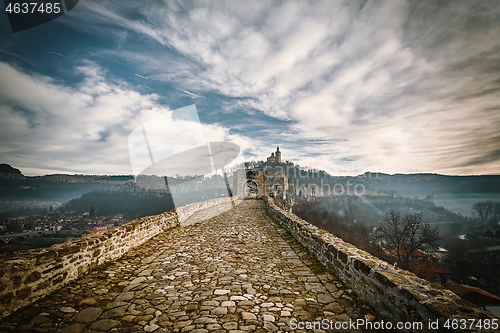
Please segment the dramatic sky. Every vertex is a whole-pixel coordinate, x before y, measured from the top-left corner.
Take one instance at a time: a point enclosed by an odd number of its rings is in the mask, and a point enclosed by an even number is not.
[[[279,145],[284,159],[337,174],[358,174],[369,170],[391,173],[500,174],[500,1],[256,1],[125,1],[82,0],[67,14],[46,24],[13,34],[5,12],[0,12],[0,163],[9,163],[27,175],[54,173],[127,174],[132,173],[128,147],[128,135],[143,123],[176,109],[195,104],[206,140],[237,143],[245,160],[263,160]]]

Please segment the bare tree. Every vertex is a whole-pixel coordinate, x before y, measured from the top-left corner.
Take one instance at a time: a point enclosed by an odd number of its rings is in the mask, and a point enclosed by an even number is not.
[[[493,205],[494,205],[493,209],[494,217],[492,217],[496,220],[500,220],[500,202],[494,202]]]
[[[485,218],[488,220],[492,220],[493,219],[494,211],[494,203],[491,201],[487,201],[488,202],[485,202],[486,209],[485,207],[486,214]]]
[[[439,244],[440,237],[437,228],[422,222],[422,213],[408,214],[403,216],[397,211],[391,210],[386,213],[383,221],[376,231],[376,235],[386,249],[392,251],[396,254],[398,266],[406,270],[409,263],[415,256],[416,250],[420,250],[426,247],[437,248]]]
[[[500,219],[500,202],[497,202],[488,201],[484,202],[478,202],[473,205],[472,209],[477,212],[478,215],[481,220],[493,221],[498,220]]]
[[[478,202],[474,204],[472,208],[474,210],[478,213],[480,219],[483,220],[486,218],[487,205],[486,202]]]

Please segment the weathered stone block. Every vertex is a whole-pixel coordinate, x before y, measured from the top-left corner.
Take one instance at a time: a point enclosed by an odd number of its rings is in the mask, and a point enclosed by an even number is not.
[[[52,272],[53,272],[60,269],[64,267],[64,265],[63,264],[60,264],[53,266],[43,271],[43,273],[44,275],[49,273]]]
[[[28,284],[36,281],[40,279],[42,275],[41,273],[37,271],[34,271],[25,278],[23,283],[26,284]]]
[[[18,275],[14,275],[16,276],[12,276],[11,279],[12,283],[14,287],[18,287],[20,286],[22,281],[22,277]]]
[[[55,285],[60,283],[64,281],[64,275],[62,274],[58,274],[60,275],[56,275],[52,280],[52,284]]]
[[[362,272],[366,275],[367,275],[371,272],[371,268],[368,264],[357,259],[355,259],[353,265],[355,269]]]
[[[81,251],[81,247],[77,245],[73,245],[69,246],[66,246],[59,249],[59,256],[62,257],[66,256],[70,254],[76,253],[80,251]]]
[[[43,280],[36,286],[35,291],[39,291],[47,289],[51,284],[50,280]]]
[[[14,297],[14,296],[13,292],[9,292],[5,294],[0,296],[0,304],[9,304]]]
[[[337,256],[338,251],[336,247],[332,244],[327,244],[327,251],[333,255],[333,256]]]
[[[83,264],[78,267],[78,275],[80,275],[86,273],[88,269],[89,265],[87,264]]]
[[[339,260],[345,264],[347,264],[348,256],[344,252],[340,251],[338,251],[337,256]]]
[[[30,268],[31,262],[31,260],[20,259],[18,260],[11,260],[9,261],[11,272],[12,274],[17,273],[21,272],[19,271],[24,271]]]
[[[58,252],[53,250],[51,251],[43,252],[36,257],[37,259],[36,264],[39,265],[47,263],[52,261],[58,258]]]
[[[383,287],[392,288],[397,286],[394,281],[393,281],[386,276],[383,271],[378,271],[374,273],[375,280],[376,279]]]
[[[21,300],[26,298],[30,296],[32,291],[31,287],[27,287],[16,291],[16,298],[21,299]]]

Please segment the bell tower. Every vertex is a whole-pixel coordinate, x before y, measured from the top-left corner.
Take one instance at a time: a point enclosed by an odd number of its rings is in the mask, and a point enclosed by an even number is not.
[[[277,164],[280,164],[281,162],[281,153],[279,149],[279,148],[278,146],[275,154],[275,160]]]

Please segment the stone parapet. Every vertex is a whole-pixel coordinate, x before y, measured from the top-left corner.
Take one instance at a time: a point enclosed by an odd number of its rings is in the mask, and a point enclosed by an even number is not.
[[[231,199],[230,197],[222,197],[199,202],[193,203],[177,208],[176,210],[178,217],[179,223],[186,220],[193,214],[200,211],[214,206],[225,205],[230,209],[232,206],[232,200],[234,201],[236,198]]]
[[[218,198],[197,203],[193,203],[158,215],[135,219],[121,226],[75,239],[70,239],[64,243],[54,245],[48,248],[30,250],[0,259],[0,317],[5,317],[18,308],[28,305],[58,289],[90,270],[104,263],[117,258],[121,256],[131,249],[142,244],[152,237],[163,231],[179,225],[179,217],[186,218],[198,210],[221,204],[231,199],[229,198]]]
[[[286,229],[328,269],[333,272],[355,291],[360,299],[370,305],[377,310],[382,318],[394,322],[423,322],[423,331],[436,331],[428,329],[429,323],[439,322],[439,332],[471,332],[476,330],[444,329],[448,320],[449,325],[462,319],[489,320],[496,319],[499,323],[500,320],[492,314],[459,297],[450,291],[437,284],[432,284],[405,270],[397,269],[385,262],[329,233],[314,226],[290,212],[285,211],[278,207],[271,198],[265,197],[268,209],[268,213]],[[482,328],[476,332],[490,332],[490,330]]]

